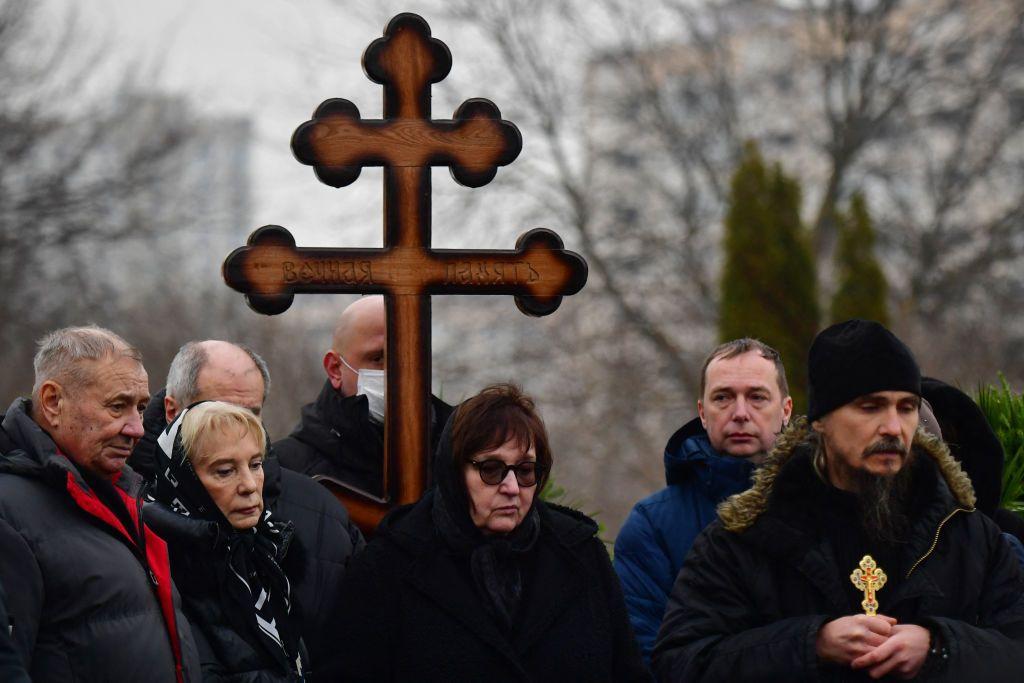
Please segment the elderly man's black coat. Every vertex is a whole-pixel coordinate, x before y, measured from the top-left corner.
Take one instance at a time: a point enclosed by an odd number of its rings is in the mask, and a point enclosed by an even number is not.
[[[24,659],[26,667],[35,683],[78,681],[145,681],[149,683],[178,683],[199,680],[200,674],[195,642],[171,582],[166,545],[140,521],[137,507],[126,507],[122,515],[115,515],[68,458],[58,452],[53,440],[30,418],[28,401],[18,399],[2,418],[0,441],[4,453],[0,460],[0,578],[7,593],[7,610],[12,622],[11,640]],[[112,492],[126,504],[139,498],[142,478],[126,467]]]
[[[816,637],[821,626],[829,620],[860,612],[849,577],[853,567],[838,566],[831,544],[819,531],[819,522],[830,511],[815,505],[810,492],[823,485],[814,472],[806,422],[802,419],[781,437],[767,463],[758,471],[753,488],[728,500],[719,510],[720,520],[706,529],[698,539],[675,584],[654,653],[654,669],[660,681],[868,681],[866,673],[820,663],[816,654]],[[995,524],[974,509],[974,494],[969,481],[941,442],[919,430],[914,442],[915,458],[932,473],[930,490],[924,489],[924,503],[913,512],[911,539],[892,560],[902,569],[878,595],[881,613],[929,628],[939,635],[947,656],[928,661],[924,681],[1008,682],[1024,680],[1024,573]]]
[[[23,666],[22,659],[10,640],[10,621],[6,609],[6,595],[1,584],[0,587],[0,679],[6,683],[31,683]]]
[[[477,594],[468,566],[453,556],[435,532],[431,517],[432,491],[415,506],[400,508],[387,518],[365,552],[353,561],[341,595],[346,611],[336,641],[348,665],[342,680],[376,682],[399,681],[486,681],[493,683],[508,681],[649,681],[629,625],[620,588],[594,522],[581,513],[537,502],[541,516],[541,532],[536,545],[533,569],[524,580],[524,597],[511,634],[503,634]]]

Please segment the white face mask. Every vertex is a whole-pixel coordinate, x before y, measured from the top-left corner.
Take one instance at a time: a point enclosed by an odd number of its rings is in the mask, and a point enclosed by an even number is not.
[[[357,374],[357,395],[366,395],[368,403],[368,408],[371,419],[379,423],[383,423],[385,414],[386,378],[385,370],[369,369],[354,369],[339,353],[339,358],[346,367]]]

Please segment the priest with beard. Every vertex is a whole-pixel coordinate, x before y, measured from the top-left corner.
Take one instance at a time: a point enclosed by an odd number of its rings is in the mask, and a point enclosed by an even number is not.
[[[934,681],[1024,681],[1024,574],[995,523],[976,511],[973,487],[942,441],[919,428],[921,372],[909,348],[875,321],[851,320],[828,327],[815,338],[809,354],[810,411],[782,434],[751,489],[730,498],[719,507],[719,519],[700,534],[676,581],[653,655],[655,674],[662,681],[843,681],[912,679]]]

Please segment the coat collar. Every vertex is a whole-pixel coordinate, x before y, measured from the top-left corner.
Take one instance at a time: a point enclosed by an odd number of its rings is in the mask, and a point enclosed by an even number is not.
[[[448,549],[435,534],[431,517],[432,490],[417,504],[400,508],[389,514],[378,530],[378,539],[395,544],[410,557],[403,577],[419,592],[489,645],[527,678],[519,653],[526,651],[543,636],[582,590],[580,582],[573,579],[584,569],[577,555],[578,547],[597,534],[597,524],[577,511],[537,501],[542,532],[533,551],[536,561],[527,586],[523,612],[517,620],[517,627],[509,637],[502,633],[484,608],[472,584],[467,568],[459,566],[460,558]],[[465,577],[463,581],[452,581],[456,577]]]
[[[290,435],[312,445],[319,450],[326,448],[324,452],[333,455],[337,450],[335,444],[341,441],[346,435],[350,435],[371,425],[381,432],[381,428],[370,420],[366,396],[358,395],[344,398],[333,386],[326,380],[315,401],[302,407],[300,423]]]
[[[711,446],[708,436],[699,419],[695,418],[679,429],[667,442],[664,457],[666,480],[668,486],[695,482],[715,500],[721,500],[731,493],[748,488],[755,466],[746,459],[720,454]]]
[[[718,513],[724,527],[729,531],[740,532],[752,526],[767,509],[777,479],[786,468],[787,463],[798,454],[808,455],[807,450],[810,446],[810,428],[805,417],[795,421],[782,433],[764,465],[756,471],[753,487],[729,498],[719,506]],[[970,481],[942,441],[919,428],[914,438],[912,446],[918,455],[931,458],[940,473],[939,480],[946,488],[956,504],[966,509],[973,510],[975,505],[975,495]]]

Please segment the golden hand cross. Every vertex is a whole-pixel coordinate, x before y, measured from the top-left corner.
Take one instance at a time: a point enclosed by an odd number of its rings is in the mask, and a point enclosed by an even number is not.
[[[869,555],[865,555],[859,563],[859,568],[855,569],[850,576],[851,581],[856,588],[864,592],[865,597],[861,604],[866,615],[871,616],[876,615],[879,605],[875,593],[885,585],[887,577],[884,571],[878,567],[874,559]]]

